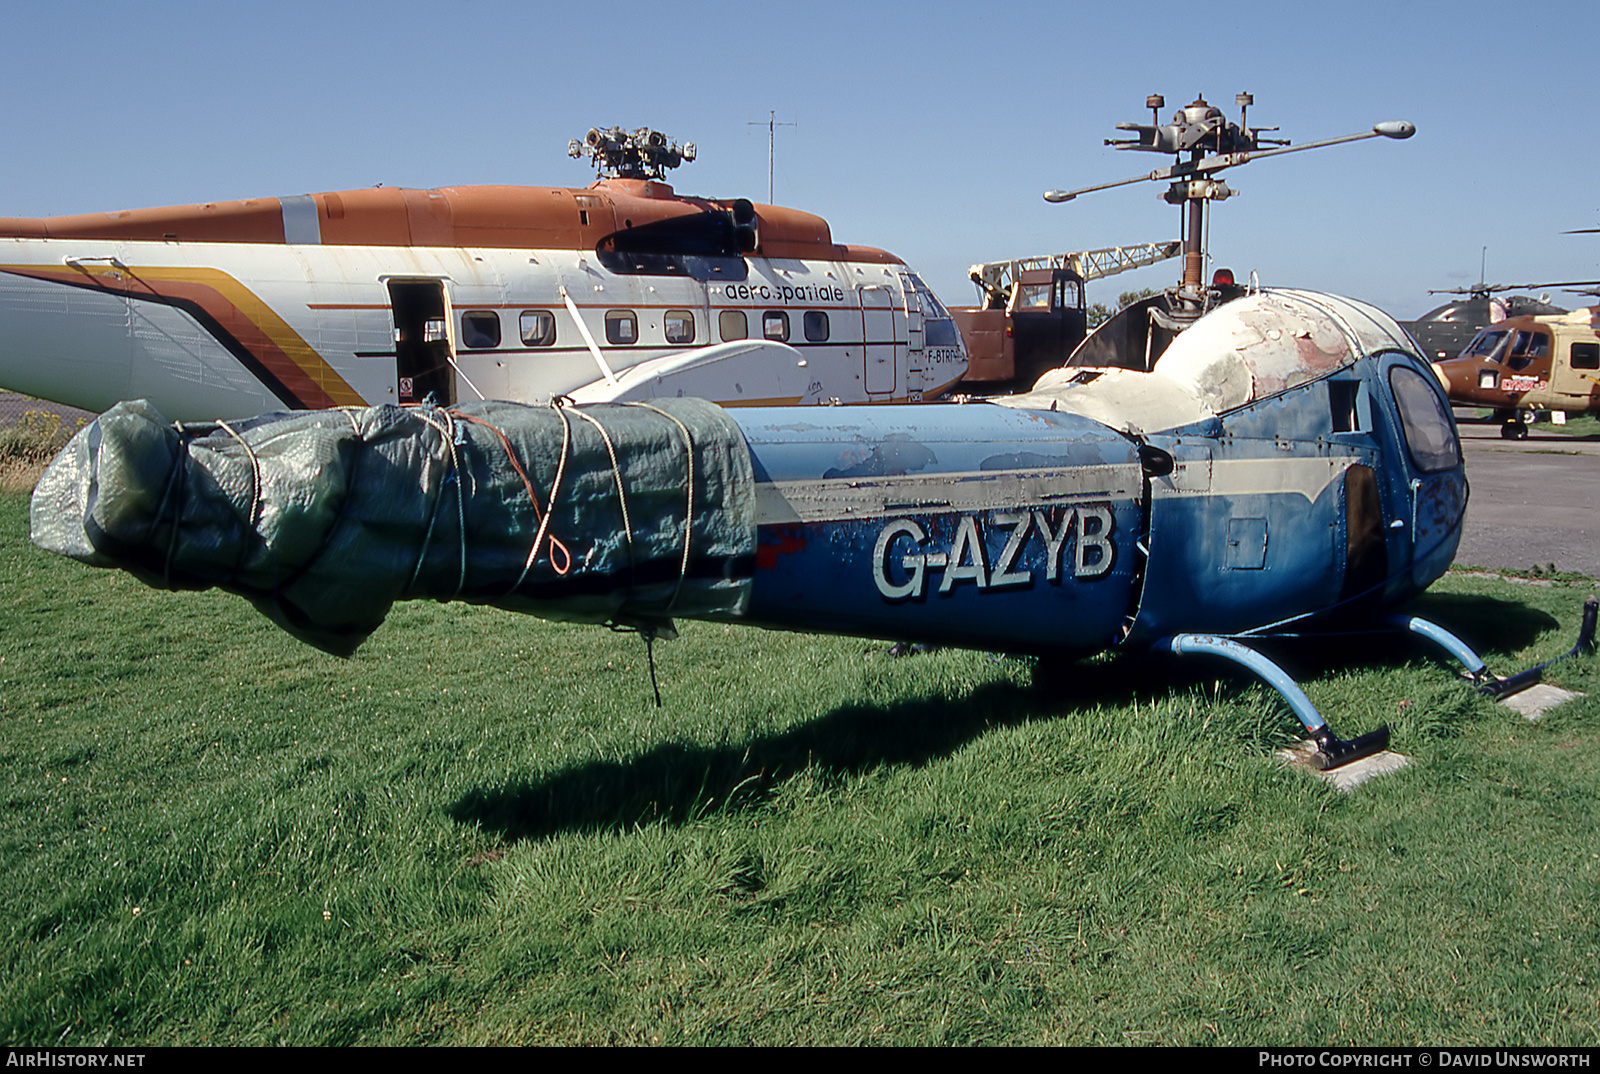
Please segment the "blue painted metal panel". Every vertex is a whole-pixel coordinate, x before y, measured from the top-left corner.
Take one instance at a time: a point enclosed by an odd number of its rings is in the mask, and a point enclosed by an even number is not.
[[[1184,632],[1238,633],[1336,604],[1343,580],[1343,482],[1332,479],[1313,500],[1297,492],[1221,494],[1183,493],[1153,497],[1149,560],[1137,625],[1137,640]],[[1258,530],[1264,543],[1257,569],[1245,569],[1228,540],[1242,522]]]
[[[1445,573],[1452,563],[1460,541],[1461,527],[1468,498],[1468,487],[1464,471],[1458,470],[1421,477],[1414,487],[1414,558],[1412,583],[1420,590]]]
[[[1370,588],[1375,603],[1391,605],[1418,592],[1447,569],[1458,537],[1467,484],[1461,467],[1421,474],[1407,450],[1387,378],[1395,364],[1424,368],[1410,356],[1389,351],[1174,432],[1132,438],[1079,415],[977,405],[812,412],[746,410],[738,413],[765,494],[749,620],[769,625],[1012,649],[1092,649],[1186,632],[1244,633],[1338,610]],[[1368,471],[1376,551],[1384,568],[1370,581],[1348,576],[1352,511],[1345,477],[1352,466]],[[1138,459],[1139,442],[1172,457],[1172,471],[1145,481]]]
[[[864,479],[887,476],[1105,464],[1138,464],[1131,440],[1096,421],[1072,414],[1010,409],[979,403],[964,405],[929,405],[835,408],[742,408],[732,411],[755,457],[758,482],[821,478]]]
[[[1020,651],[1063,649],[1090,651],[1114,644],[1133,602],[1140,558],[1135,545],[1142,533],[1142,477],[1135,443],[1098,423],[1077,416],[975,405],[951,407],[902,407],[825,413],[823,422],[793,411],[740,411],[737,415],[755,460],[760,508],[756,572],[747,621],[765,625],[964,645],[982,637],[984,646]]]
[[[1427,368],[1411,356],[1391,352],[1358,360],[1337,374],[1298,386],[1222,415],[1219,421],[1148,438],[1179,461],[1175,474],[1151,483],[1149,558],[1139,612],[1128,641],[1144,642],[1179,632],[1244,633],[1290,620],[1334,612],[1355,596],[1346,587],[1349,505],[1343,477],[1351,466],[1367,467],[1375,476],[1383,529],[1381,544],[1386,573],[1378,578],[1377,603],[1391,605],[1415,595],[1447,570],[1455,552],[1466,495],[1466,475],[1459,465],[1439,473],[1422,474],[1408,452],[1389,385],[1388,371],[1401,364],[1423,373]],[[1232,541],[1263,528],[1266,545],[1259,569],[1248,569],[1243,550]]]

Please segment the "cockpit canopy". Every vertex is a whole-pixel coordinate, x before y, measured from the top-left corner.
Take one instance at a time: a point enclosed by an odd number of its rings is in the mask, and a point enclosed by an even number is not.
[[[1324,376],[1364,356],[1386,350],[1413,350],[1405,334],[1389,316],[1363,303],[1319,293],[1269,289],[1231,301],[1210,312],[1173,340],[1148,373],[1134,368],[1068,366],[1046,373],[1029,393],[994,400],[1007,407],[1074,412],[1130,434],[1153,432],[1194,423]]]
[[[1462,352],[1461,358],[1476,358],[1501,364],[1514,373],[1520,371],[1539,358],[1547,358],[1551,355],[1552,335],[1548,328],[1526,323],[1521,326],[1505,324],[1480,331]]]

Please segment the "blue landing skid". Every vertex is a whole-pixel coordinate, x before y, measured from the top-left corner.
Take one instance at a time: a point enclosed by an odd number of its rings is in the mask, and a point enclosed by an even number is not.
[[[1600,599],[1591,596],[1585,603],[1578,638],[1574,646],[1567,653],[1508,677],[1500,678],[1489,672],[1484,661],[1462,641],[1432,622],[1417,617],[1397,616],[1389,617],[1384,621],[1394,628],[1413,632],[1439,645],[1462,664],[1478,692],[1497,699],[1508,697],[1537,684],[1541,680],[1543,670],[1555,663],[1593,650],[1597,618],[1600,614]]]
[[[1219,656],[1239,664],[1253,672],[1283,697],[1306,728],[1318,748],[1312,763],[1321,770],[1336,768],[1384,750],[1389,745],[1390,733],[1387,724],[1354,740],[1346,741],[1335,736],[1311,701],[1284,670],[1260,653],[1232,639],[1213,635],[1181,634],[1156,642],[1152,647],[1181,655],[1203,654]]]
[[[1151,649],[1182,655],[1204,654],[1221,657],[1247,668],[1280,695],[1302,723],[1319,749],[1313,764],[1324,770],[1338,767],[1388,748],[1390,734],[1387,725],[1349,742],[1336,737],[1308,697],[1288,673],[1259,652],[1230,637],[1205,634],[1179,634],[1155,641]],[[1593,649],[1597,618],[1600,614],[1600,600],[1591,597],[1585,604],[1578,641],[1568,653],[1502,680],[1490,673],[1484,660],[1466,643],[1437,624],[1415,616],[1389,616],[1380,622],[1393,629],[1414,633],[1436,644],[1461,664],[1479,692],[1498,699],[1514,694],[1537,683],[1546,666]]]

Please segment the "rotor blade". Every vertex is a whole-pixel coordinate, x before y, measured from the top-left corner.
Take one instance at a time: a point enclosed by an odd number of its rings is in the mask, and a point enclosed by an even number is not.
[[[1417,128],[1408,121],[1387,121],[1375,125],[1370,131],[1319,140],[1302,144],[1252,152],[1224,154],[1200,160],[1184,167],[1190,171],[1207,173],[1250,161],[1381,136],[1402,140],[1412,136]]]
[[[1401,140],[1411,137],[1416,131],[1415,124],[1402,120],[1379,122],[1370,131],[1262,151],[1224,154],[1158,169],[1145,175],[1070,191],[1050,190],[1044,193],[1045,200],[1054,203],[1069,201],[1082,194],[1145,181],[1157,181],[1192,175],[1205,175],[1254,160],[1380,136]]]
[[[1429,290],[1429,294],[1486,294],[1512,290],[1531,290],[1543,288],[1555,288],[1600,286],[1600,280],[1581,281],[1539,282],[1496,285],[1480,285],[1475,287],[1437,290]]]
[[[1047,202],[1058,203],[1072,200],[1080,195],[1096,191],[1148,181],[1155,181],[1172,178],[1174,171],[1173,166],[1130,178],[1077,189],[1072,191],[1050,190],[1044,192],[1043,197]]]
[[[1523,283],[1508,285],[1502,285],[1499,289],[1504,290],[1521,289],[1560,288],[1582,286],[1593,286],[1600,285],[1600,280],[1588,280],[1586,281],[1570,281]]]

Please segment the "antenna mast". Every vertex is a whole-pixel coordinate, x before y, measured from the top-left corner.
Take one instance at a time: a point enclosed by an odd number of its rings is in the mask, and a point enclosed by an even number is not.
[[[769,121],[766,125],[769,131],[769,177],[768,204],[772,204],[774,199],[773,187],[774,157],[775,127],[779,125],[790,126],[797,126],[797,123],[791,122],[778,123],[775,119],[775,110],[769,110]],[[746,125],[760,126],[759,121],[749,121]]]

